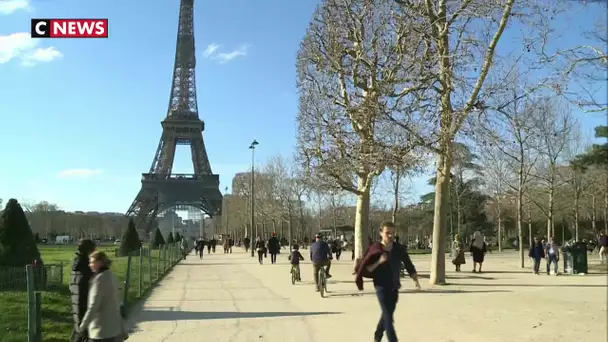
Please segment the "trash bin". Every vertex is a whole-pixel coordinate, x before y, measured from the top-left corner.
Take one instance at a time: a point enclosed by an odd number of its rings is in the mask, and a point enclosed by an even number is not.
[[[571,247],[570,252],[572,259],[572,274],[584,274],[588,273],[587,247],[585,243],[577,242]]]

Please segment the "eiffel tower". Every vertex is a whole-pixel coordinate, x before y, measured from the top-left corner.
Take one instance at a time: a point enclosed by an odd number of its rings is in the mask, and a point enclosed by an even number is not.
[[[142,175],[142,187],[126,214],[135,218],[136,226],[142,237],[151,230],[157,216],[170,208],[181,207],[197,208],[212,217],[221,215],[222,195],[219,189],[219,175],[213,174],[211,168],[203,139],[204,123],[199,117],[196,96],[195,73],[196,60],[195,55],[193,8],[195,0],[181,0],[176,50],[170,99],[166,118],[161,123],[163,130],[157,150],[149,172]],[[194,174],[173,174],[172,169],[177,144],[190,145]]]

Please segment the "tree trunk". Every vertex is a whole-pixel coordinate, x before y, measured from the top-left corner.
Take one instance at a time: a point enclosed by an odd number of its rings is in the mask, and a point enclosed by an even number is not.
[[[358,177],[357,190],[358,190],[356,211],[355,218],[355,258],[362,258],[367,248],[368,242],[368,225],[370,205],[370,186],[368,183],[368,176],[364,177]]]
[[[527,222],[528,228],[529,242],[529,246],[532,246],[533,242],[532,223],[531,210],[531,206],[532,205],[528,204],[527,211]]]
[[[547,222],[547,239],[554,237],[555,233],[554,228],[554,203],[555,181],[554,171],[555,166],[551,166],[551,174],[550,179],[548,199]]]
[[[319,198],[318,215],[318,230],[319,232],[322,228],[322,208],[321,201],[321,197],[319,194]]]
[[[449,221],[450,227],[450,235],[453,241],[454,233],[454,232],[453,205],[453,192],[452,183],[450,180],[449,187],[449,211],[450,223]]]
[[[446,284],[445,275],[445,230],[447,223],[447,211],[449,208],[450,174],[451,164],[451,142],[449,142],[446,150],[438,156],[438,164],[436,177],[435,192],[434,217],[432,243],[433,243],[430,276],[429,284],[436,285]]]
[[[396,174],[396,178],[394,190],[394,206],[392,212],[392,222],[396,224],[396,217],[399,205],[399,192],[400,178],[398,174]]]
[[[333,225],[334,239],[337,238],[337,217],[336,215],[335,202],[334,205],[332,209],[333,221]]]
[[[288,235],[289,241],[288,245],[289,245],[290,252],[293,244],[292,220],[293,222],[291,215],[290,215],[288,223]]]
[[[300,194],[299,196],[298,194],[299,212],[299,226],[300,234],[307,236],[306,235],[305,221],[304,214],[304,204]]]
[[[458,194],[456,200],[457,219],[457,233],[460,237],[461,231],[461,211],[460,194]]]
[[[523,158],[519,165],[518,174],[518,178],[517,201],[517,219],[518,239],[520,259],[520,267],[523,268],[525,267],[524,249],[523,240],[523,185],[524,180],[523,177],[524,169]]]
[[[579,235],[579,195],[578,191],[579,191],[577,186],[575,186],[574,197],[573,212],[574,210],[574,224],[575,236],[575,240],[578,241]]]
[[[591,216],[592,230],[595,235],[597,235],[596,222],[596,193],[592,194],[591,209]]]
[[[605,234],[608,234],[608,191],[604,186],[604,224]]]
[[[498,235],[498,251],[501,252],[502,252],[502,215],[500,206],[500,202],[498,200],[497,204],[498,208]]]

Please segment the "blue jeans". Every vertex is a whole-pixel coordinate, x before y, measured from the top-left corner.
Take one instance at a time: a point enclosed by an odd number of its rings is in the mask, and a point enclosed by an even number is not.
[[[553,254],[548,254],[547,257],[547,270],[546,268],[547,274],[550,274],[550,265],[553,264],[554,266],[554,271],[557,275],[558,271],[558,259],[557,255]]]
[[[398,341],[394,327],[393,322],[394,311],[395,311],[398,300],[398,291],[391,288],[376,287],[376,293],[381,309],[381,316],[374,335],[376,341],[381,341],[384,334],[386,332],[388,342],[396,342]]]
[[[541,258],[534,258],[534,273],[539,273],[540,266],[541,262]]]

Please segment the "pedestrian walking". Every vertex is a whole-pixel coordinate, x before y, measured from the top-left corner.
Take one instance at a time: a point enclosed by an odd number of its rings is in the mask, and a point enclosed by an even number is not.
[[[205,246],[205,242],[202,238],[197,241],[198,250],[200,259],[203,259],[203,257]]]
[[[87,331],[80,331],[79,326],[86,312],[88,303],[89,283],[94,273],[89,266],[89,256],[95,249],[95,244],[92,240],[86,239],[82,239],[79,243],[75,257],[72,266],[70,290],[72,302],[72,308],[74,323],[74,327],[71,338],[71,342],[84,342],[88,341],[88,335]]]
[[[186,258],[190,251],[189,244],[186,238],[182,237],[181,243],[180,246],[182,254],[183,259],[186,260]]]
[[[473,239],[470,246],[470,253],[472,254],[474,265],[473,273],[477,272],[481,274],[482,267],[487,249],[486,242],[485,244],[484,238],[479,231],[475,231]],[[479,269],[477,271],[477,265],[479,265]]]
[[[224,254],[227,254],[229,249],[229,243],[228,238],[224,238],[223,244]]]
[[[452,260],[452,262],[455,266],[455,271],[460,273],[461,269],[461,265],[466,264],[465,252],[463,248],[461,241],[460,243],[460,238],[458,234],[456,234],[452,246],[451,254]]]
[[[243,240],[243,244],[245,248],[245,251],[248,252],[248,250],[250,247],[251,239],[250,241],[249,237],[245,237]]]
[[[555,242],[553,237],[551,237],[545,247],[545,251],[547,263],[546,271],[547,275],[550,275],[550,267],[552,263],[554,267],[554,275],[558,275],[559,250],[559,246]]]
[[[265,252],[265,246],[264,241],[260,238],[262,237],[258,236],[255,243],[255,246],[254,246],[256,250],[257,251],[259,264],[262,265]]]
[[[81,332],[87,331],[89,338],[93,341],[102,341],[121,342],[128,338],[121,310],[121,305],[122,301],[120,287],[121,281],[110,271],[111,261],[103,251],[97,251],[90,255],[90,267],[94,274],[90,285],[88,305],[87,310],[79,326]]]
[[[217,244],[218,241],[216,239],[214,235],[210,241],[211,250],[214,254],[216,252],[216,248]]]
[[[601,233],[599,239],[598,238],[599,253],[600,263],[603,264],[607,261],[608,261],[608,237],[605,233]]]
[[[544,248],[541,241],[536,237],[534,238],[534,242],[531,247],[530,245],[529,253],[529,257],[533,259],[534,260],[534,264],[533,273],[536,275],[540,274],[539,273],[540,264],[542,259],[545,258],[545,253]]]
[[[401,286],[400,279],[400,271],[402,262],[410,276],[413,280],[417,289],[421,289],[418,279],[416,270],[405,247],[398,243],[393,241],[393,233],[396,226],[390,221],[386,221],[381,225],[380,234],[382,238],[381,242],[375,243],[371,245],[358,270],[355,282],[359,290],[363,290],[363,277],[372,278],[381,310],[381,316],[375,330],[374,337],[374,342],[380,342],[385,332],[388,342],[396,342],[398,341],[394,327],[393,320],[394,313],[398,299]]]
[[[279,251],[280,247],[280,244],[275,232],[273,232],[271,238],[269,239],[267,244],[268,248],[268,253],[270,253],[271,257],[271,264],[275,264],[276,263],[277,255]]]

